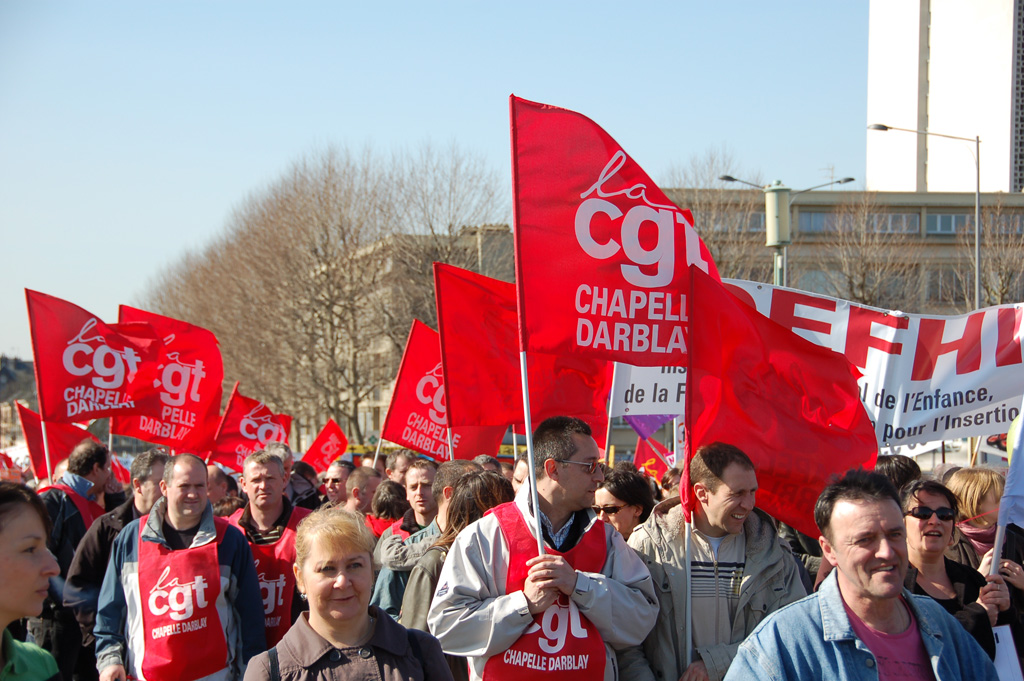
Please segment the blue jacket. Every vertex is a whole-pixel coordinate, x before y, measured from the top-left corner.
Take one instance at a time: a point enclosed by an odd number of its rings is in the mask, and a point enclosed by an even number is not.
[[[100,592],[95,629],[97,666],[99,670],[114,664],[122,664],[131,678],[142,679],[141,666],[145,643],[142,621],[138,574],[138,565],[141,518],[127,524],[116,540]],[[250,658],[266,650],[263,601],[250,547],[242,533],[230,525],[217,549],[221,587],[216,603],[228,649],[228,666],[222,671],[206,677],[209,681],[231,681],[240,679]],[[160,499],[152,509],[142,533],[142,540],[166,544],[162,530],[162,525],[166,509],[166,499]],[[216,536],[212,510],[208,503],[192,545],[199,546],[215,540]]]
[[[878,679],[877,663],[871,652],[856,636],[843,605],[835,569],[816,593],[781,609],[764,620],[740,646],[726,676],[726,681],[741,679],[793,680],[818,678],[839,681],[874,681]],[[960,623],[929,597],[912,595],[904,588],[903,595],[916,617],[921,637],[937,681],[998,681],[996,670],[986,654]]]

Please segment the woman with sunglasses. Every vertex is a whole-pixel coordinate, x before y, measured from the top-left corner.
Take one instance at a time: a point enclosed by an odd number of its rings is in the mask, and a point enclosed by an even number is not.
[[[611,524],[627,541],[635,526],[646,521],[655,505],[653,491],[645,478],[634,469],[630,463],[624,467],[617,467],[608,472],[595,494],[595,504],[592,509],[602,521]]]
[[[938,482],[930,480],[915,480],[903,488],[902,495],[910,567],[904,584],[912,593],[930,596],[955,617],[993,659],[995,655],[995,641],[991,627],[1003,624],[1015,624],[1018,615],[1011,604],[1007,586],[1001,576],[983,576],[976,570],[947,558],[944,553],[953,543],[953,530],[957,515],[957,498],[950,490]]]

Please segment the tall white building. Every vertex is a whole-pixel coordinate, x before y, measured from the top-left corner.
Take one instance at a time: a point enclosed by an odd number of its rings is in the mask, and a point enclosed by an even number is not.
[[[971,142],[893,131],[867,131],[866,187],[870,191],[973,192],[976,181],[973,138],[981,138],[981,191],[986,192],[1020,192],[1024,183],[1024,0],[870,0],[867,123],[971,138]]]

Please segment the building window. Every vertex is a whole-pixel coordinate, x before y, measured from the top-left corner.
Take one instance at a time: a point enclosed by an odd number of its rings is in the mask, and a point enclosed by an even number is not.
[[[932,302],[951,302],[964,300],[964,292],[963,283],[953,268],[949,267],[928,270],[927,283],[927,301]]]
[[[934,214],[930,213],[927,217],[926,222],[926,233],[930,235],[950,235],[962,232],[967,228],[968,222],[970,216],[962,214]]]
[[[920,229],[919,225],[920,217],[918,213],[877,213],[869,216],[869,224],[871,231],[878,233],[899,234],[908,234],[919,233]]]
[[[834,213],[820,212],[808,212],[800,211],[798,221],[798,228],[801,233],[824,233],[837,231],[837,225]]]

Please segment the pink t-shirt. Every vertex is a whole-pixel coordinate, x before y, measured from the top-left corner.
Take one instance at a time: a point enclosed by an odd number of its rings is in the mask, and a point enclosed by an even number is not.
[[[851,611],[844,601],[844,606],[853,630],[874,656],[878,664],[878,681],[936,681],[929,659],[919,632],[916,619],[902,597],[898,601],[910,617],[910,626],[901,634],[889,634],[878,631],[872,628]]]

